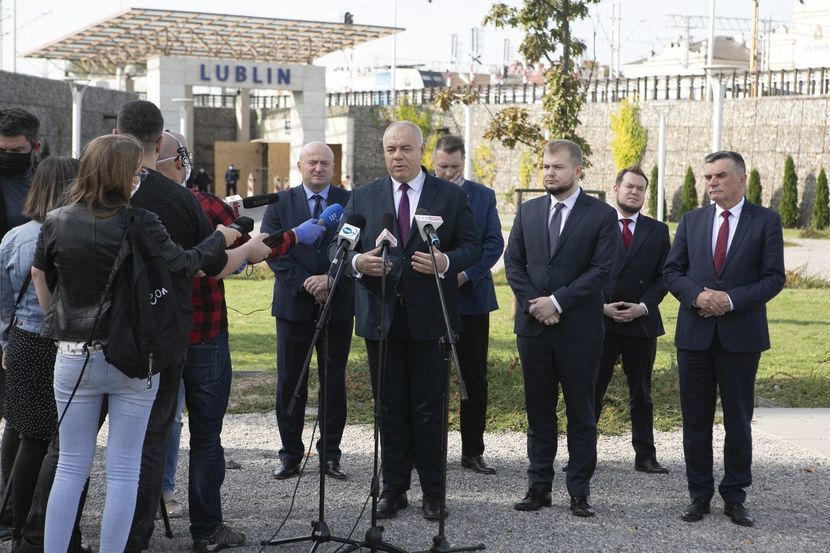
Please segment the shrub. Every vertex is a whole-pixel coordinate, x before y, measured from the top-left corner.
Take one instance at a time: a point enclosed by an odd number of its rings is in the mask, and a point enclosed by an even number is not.
[[[747,190],[747,199],[748,201],[757,205],[761,205],[762,201],[762,189],[759,172],[755,169],[752,169],[749,176],[749,180]]]
[[[797,177],[792,156],[787,156],[785,163],[784,177],[782,187],[782,191],[781,202],[779,208],[782,224],[784,228],[796,228],[798,216]]]
[[[827,227],[830,223],[830,207],[828,204],[830,200],[828,192],[828,183],[826,174],[824,168],[821,168],[816,183],[816,196],[812,214],[812,218],[811,225],[813,229],[821,230]]]
[[[681,196],[681,202],[679,216],[698,207],[698,201],[696,189],[696,181],[694,173],[691,167],[687,167],[687,171],[684,180]]]
[[[529,188],[533,180],[534,174],[538,167],[534,161],[534,153],[529,149],[525,149],[522,153],[519,160],[518,174],[519,184],[520,188]]]
[[[474,149],[472,163],[474,176],[476,180],[488,186],[492,187],[494,183],[496,174],[496,160],[492,148],[487,144],[481,144]]]
[[[638,107],[627,99],[621,100],[618,111],[610,116],[613,135],[611,150],[617,172],[624,168],[639,165],[646,148],[647,134],[645,129],[639,120]]]
[[[659,173],[658,166],[655,164],[652,168],[650,175],[648,197],[647,201],[649,214],[655,219],[657,216],[658,183]]]

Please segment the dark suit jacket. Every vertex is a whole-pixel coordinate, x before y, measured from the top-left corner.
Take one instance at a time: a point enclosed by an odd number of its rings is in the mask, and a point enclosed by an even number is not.
[[[620,248],[616,276],[605,290],[605,304],[620,301],[645,304],[649,314],[635,319],[628,323],[618,323],[609,317],[604,317],[606,333],[628,336],[655,338],[665,333],[659,308],[660,304],[667,292],[663,279],[663,269],[670,247],[669,231],[667,225],[640,213],[637,218],[633,241],[630,249]]]
[[[464,315],[474,315],[485,314],[499,309],[492,279],[491,269],[503,254],[504,242],[500,221],[497,209],[495,191],[485,186],[465,179],[461,188],[466,194],[477,225],[478,236],[483,246],[483,253],[479,262],[465,270],[468,280],[459,290],[459,302],[460,312]]]
[[[546,327],[528,313],[530,299],[553,294],[562,308],[561,321],[553,327],[557,337],[569,341],[602,341],[604,334],[602,292],[612,275],[619,248],[623,247],[618,227],[616,211],[608,205],[582,191],[564,225],[552,258],[549,252],[548,225],[549,198],[548,194],[522,203],[516,215],[505,254],[505,266],[508,281],[517,299],[514,328],[515,334],[525,336],[539,336]]]
[[[334,239],[337,230],[332,226],[316,245],[296,245],[284,255],[268,262],[275,274],[272,316],[290,321],[301,322],[314,321],[318,311],[313,296],[303,289],[303,283],[309,276],[327,273],[330,266],[327,249],[329,243]],[[279,201],[266,207],[260,231],[270,233],[279,230],[290,229],[309,219],[311,215],[303,186],[296,186],[278,193]],[[353,285],[350,279],[341,278],[333,301],[330,321],[345,321],[353,316]],[[337,203],[346,206],[351,193],[332,185],[329,190],[327,206]]]
[[[387,280],[386,298],[381,298],[380,278],[363,276],[355,280],[355,332],[362,337],[376,340],[380,338],[378,327],[381,306],[385,311],[385,327],[388,332],[394,312],[396,294],[403,295],[407,303],[406,310],[410,335],[414,340],[430,340],[444,336],[446,332],[433,275],[417,273],[411,268],[411,256],[416,251],[428,252],[427,244],[421,238],[414,220],[407,244],[401,244],[397,222],[392,226],[399,245],[389,250],[393,266]],[[456,333],[460,330],[458,299],[457,273],[470,267],[480,260],[482,250],[473,215],[466,196],[459,186],[427,174],[418,204],[410,209],[425,208],[431,215],[442,216],[443,222],[437,231],[441,244],[440,250],[450,259],[449,268],[441,282],[451,321]],[[359,252],[366,252],[375,248],[375,240],[383,229],[382,220],[385,213],[395,214],[392,179],[387,176],[356,188],[346,209],[344,221],[353,213],[365,216],[367,223],[360,236],[356,251],[350,253],[345,263],[351,275],[352,258]]]
[[[664,270],[664,278],[669,291],[680,301],[675,338],[676,348],[700,351],[710,348],[716,331],[725,350],[735,352],[758,352],[770,348],[765,304],[782,290],[785,280],[782,227],[779,215],[771,210],[745,201],[735,233],[720,275],[715,275],[712,250],[712,233],[715,210],[714,204],[688,212],[681,218]],[[704,318],[698,315],[693,303],[704,287],[728,292],[735,310],[720,317]]]

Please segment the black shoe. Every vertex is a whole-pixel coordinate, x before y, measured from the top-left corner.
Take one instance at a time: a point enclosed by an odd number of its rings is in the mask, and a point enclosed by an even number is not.
[[[595,516],[595,512],[587,500],[587,496],[572,496],[570,502],[570,510],[572,515],[580,517],[591,517]]]
[[[342,480],[347,480],[347,475],[341,468],[340,462],[337,460],[331,460],[326,462],[326,475],[335,479]]]
[[[496,474],[496,470],[487,464],[481,455],[471,456],[466,456],[462,455],[461,462],[462,467],[466,468],[478,473],[485,474]]]
[[[636,471],[652,474],[667,474],[670,472],[658,462],[654,459],[647,459],[641,462],[636,462],[634,467]]]
[[[431,521],[436,521],[440,520],[441,499],[440,496],[432,495],[423,495],[422,508],[424,519]],[[448,516],[449,512],[445,509],[444,516]]]
[[[408,507],[408,501],[406,493],[399,493],[384,491],[381,495],[377,505],[377,519],[388,519],[395,518],[398,512],[399,511]]]
[[[746,507],[741,503],[731,503],[733,504],[726,503],[724,509],[724,514],[731,518],[732,522],[738,525],[749,527],[754,526],[754,519]]]
[[[687,522],[693,522],[700,521],[703,517],[704,514],[710,514],[710,500],[697,499],[693,499],[691,503],[686,507],[681,515],[681,519]]]
[[[300,474],[300,466],[299,462],[285,461],[281,461],[279,465],[273,470],[273,476],[277,479],[282,480],[297,476]]]
[[[197,553],[207,553],[217,551],[228,548],[234,548],[245,544],[246,537],[243,533],[234,531],[223,522],[210,538],[194,541],[193,547],[193,551]]]
[[[513,509],[520,511],[537,511],[544,507],[550,507],[552,503],[550,491],[543,491],[531,488],[527,492],[524,498],[519,502],[514,504]]]

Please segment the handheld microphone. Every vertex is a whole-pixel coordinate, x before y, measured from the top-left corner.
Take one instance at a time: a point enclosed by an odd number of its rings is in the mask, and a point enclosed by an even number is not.
[[[442,217],[430,215],[426,209],[420,208],[416,210],[414,218],[418,227],[419,232],[422,239],[429,244],[435,247],[440,247],[440,240],[435,231],[442,225],[443,221]]]
[[[375,242],[375,246],[394,247],[398,245],[397,240],[393,233],[394,216],[390,213],[385,213],[382,218],[383,230],[378,236]]]
[[[339,204],[335,203],[330,205],[323,210],[317,222],[318,225],[327,227],[328,228],[338,224],[344,212],[344,208]]]
[[[258,195],[247,197],[242,199],[243,208],[250,209],[276,203],[279,201],[279,197],[277,193],[269,193],[267,194]]]
[[[247,234],[253,231],[254,226],[254,222],[252,218],[245,216],[240,216],[231,224],[227,227],[233,229],[243,234]]]
[[[345,223],[341,228],[337,238],[339,248],[343,252],[353,250],[356,246],[362,230],[366,224],[366,220],[364,216],[360,214],[350,214]]]

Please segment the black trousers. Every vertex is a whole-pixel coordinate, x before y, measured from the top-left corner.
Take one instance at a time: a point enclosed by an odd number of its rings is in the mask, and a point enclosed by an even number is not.
[[[398,493],[406,492],[410,487],[413,462],[418,473],[423,495],[438,496],[441,491],[442,462],[443,400],[447,382],[447,366],[445,354],[438,340],[415,340],[411,338],[404,307],[398,306],[395,312],[387,341],[386,365],[381,386],[381,430],[383,490]],[[366,339],[366,344],[375,396],[377,397],[379,341]]]
[[[615,334],[606,334],[600,360],[596,389],[596,420],[599,421],[605,395],[613,374],[613,370],[617,359],[622,355],[622,364],[629,388],[629,409],[632,426],[632,444],[635,451],[635,462],[643,462],[650,459],[656,461],[653,430],[653,403],[651,393],[652,370],[656,354],[656,338],[634,337]]]
[[[714,494],[712,431],[718,389],[720,393],[725,431],[724,460],[725,473],[719,485],[719,492],[726,503],[741,503],[745,501],[745,488],[751,485],[752,442],[751,423],[754,407],[754,387],[760,352],[729,352],[724,349],[717,336],[708,350],[696,351],[678,349],[678,358],[681,407],[683,418],[683,439],[688,485],[691,498],[709,500]]]
[[[590,496],[590,482],[596,466],[597,454],[596,448],[597,438],[594,406],[596,379],[602,342],[561,342],[557,340],[552,328],[546,328],[539,337],[516,336],[523,373],[528,426],[527,448],[529,461],[528,476],[530,488],[550,492],[554,475],[553,464],[557,452],[558,424],[557,410],[558,387],[561,383],[566,408],[569,466],[566,475],[566,485],[571,496]]]
[[[308,392],[308,372],[301,388],[300,396],[291,414],[288,414],[288,408],[299,379],[308,350],[315,331],[316,322],[294,322],[276,318],[277,351],[276,416],[282,446],[279,452],[279,458],[285,462],[301,462],[304,452],[302,437]],[[328,326],[328,358],[327,383],[325,460],[330,461],[339,461],[341,456],[340,444],[346,421],[346,403],[345,372],[353,330],[353,318],[346,321],[330,322]],[[316,345],[318,367],[323,355],[323,341],[326,337],[322,334]],[[318,441],[317,448],[319,453],[322,445]]]
[[[484,453],[483,435],[485,430],[488,395],[487,364],[489,341],[489,313],[477,315],[462,315],[462,330],[457,346],[460,368],[468,393],[468,400],[460,403],[460,428],[462,443],[462,456],[477,456]]]

